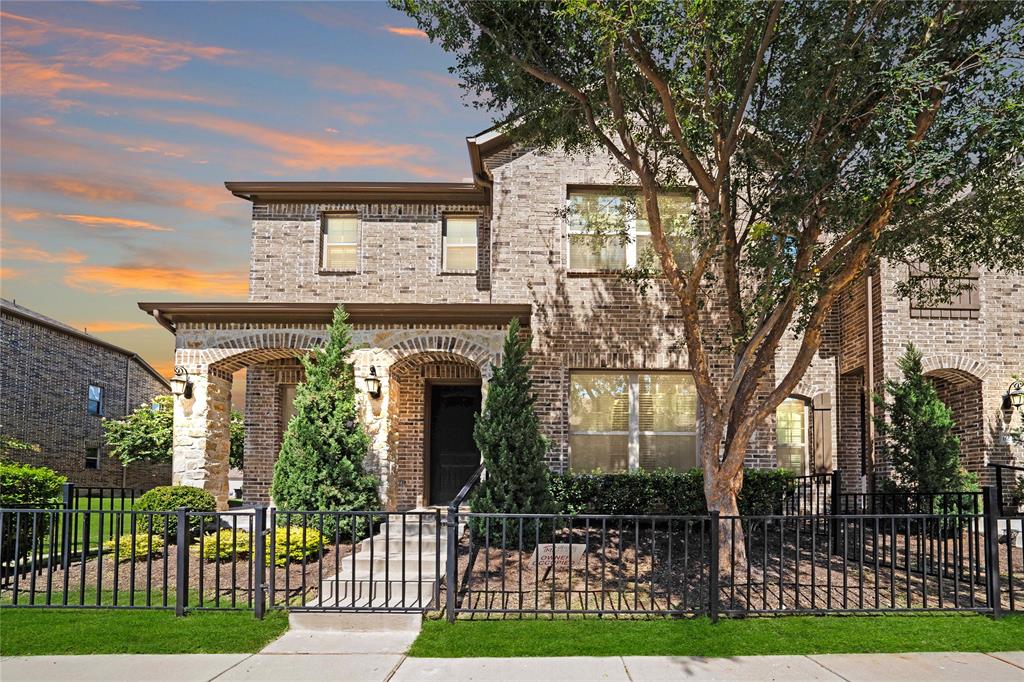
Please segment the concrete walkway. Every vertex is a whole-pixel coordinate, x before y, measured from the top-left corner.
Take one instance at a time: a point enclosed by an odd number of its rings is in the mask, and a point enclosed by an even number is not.
[[[114,682],[244,680],[279,682],[295,680],[343,680],[347,682],[402,682],[423,680],[509,682],[579,681],[640,682],[664,680],[730,680],[756,682],[775,680],[790,682],[809,680],[881,682],[887,680],[924,680],[931,682],[974,680],[993,682],[1024,680],[1024,652],[988,654],[960,653],[875,654],[800,656],[758,656],[714,659],[695,657],[611,657],[430,659],[407,658],[401,654],[114,655],[100,656],[11,657],[0,659],[0,677],[6,682],[39,681]]]

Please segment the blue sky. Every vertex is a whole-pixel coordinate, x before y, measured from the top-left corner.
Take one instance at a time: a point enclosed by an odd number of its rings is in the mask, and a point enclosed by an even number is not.
[[[164,372],[171,366],[173,343],[169,334],[135,307],[138,300],[245,300],[250,206],[223,189],[224,180],[384,180],[459,181],[469,177],[464,138],[491,125],[489,114],[465,105],[456,80],[446,72],[451,59],[413,27],[411,20],[382,3],[105,2],[59,3],[2,3],[2,108],[0,282],[3,296],[136,351]]]

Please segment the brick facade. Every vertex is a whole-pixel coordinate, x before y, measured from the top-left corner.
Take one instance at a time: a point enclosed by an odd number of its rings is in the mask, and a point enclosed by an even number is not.
[[[5,435],[39,445],[39,452],[12,452],[10,458],[52,468],[76,485],[145,488],[170,483],[170,464],[137,462],[126,468],[105,453],[101,418],[118,419],[141,404],[148,404],[154,396],[169,393],[168,385],[133,353],[107,343],[20,306],[4,301],[0,310],[0,383],[4,395],[0,403],[0,430]],[[88,385],[103,387],[103,417],[88,413]],[[86,448],[99,448],[99,466],[95,469],[85,469]]]

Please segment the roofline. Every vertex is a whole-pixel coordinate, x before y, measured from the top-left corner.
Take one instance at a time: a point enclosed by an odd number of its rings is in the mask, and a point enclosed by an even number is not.
[[[474,183],[383,182],[305,182],[275,181],[267,182],[255,181],[251,182],[225,182],[225,187],[237,197],[256,203],[340,202],[344,203],[373,202],[484,204],[488,202],[483,190]]]
[[[484,156],[505,148],[511,144],[511,140],[505,132],[503,124],[498,124],[475,135],[466,137],[467,146],[474,183],[485,191],[490,203],[490,193],[493,186],[493,178],[483,161]]]
[[[483,303],[449,304],[361,303],[283,303],[249,302],[139,302],[138,307],[152,316],[174,334],[178,323],[270,323],[329,324],[336,306],[342,305],[348,314],[350,323],[360,325],[383,324],[461,324],[504,325],[516,316],[525,327],[529,327],[533,308],[530,304],[489,304]]]
[[[163,384],[170,391],[170,385],[167,379],[163,376],[137,353],[112,343],[103,340],[69,326],[33,316],[16,307],[10,305],[5,301],[0,301],[0,310],[11,315],[40,326],[69,335],[122,354],[137,362],[140,366]]]

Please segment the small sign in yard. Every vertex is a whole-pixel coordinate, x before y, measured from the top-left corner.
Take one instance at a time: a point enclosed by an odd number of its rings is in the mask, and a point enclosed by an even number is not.
[[[575,567],[583,565],[588,546],[582,543],[548,543],[539,545],[534,553],[531,563],[538,567],[545,568],[544,579],[550,574],[552,568],[559,569],[565,569],[571,566]]]

